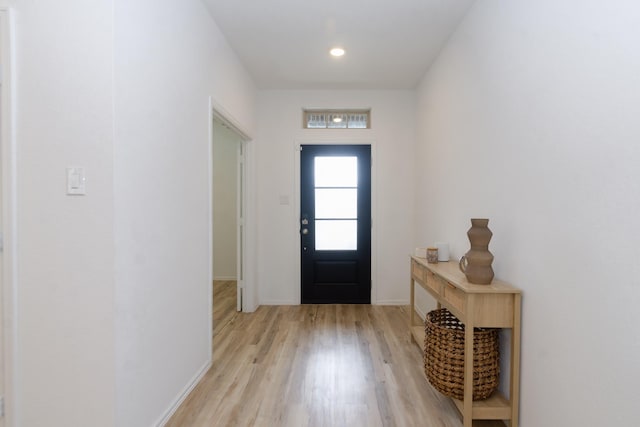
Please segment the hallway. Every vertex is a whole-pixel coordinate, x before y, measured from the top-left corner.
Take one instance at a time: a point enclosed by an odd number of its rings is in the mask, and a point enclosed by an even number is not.
[[[428,426],[451,427],[461,426],[460,418],[451,401],[433,390],[423,376],[421,352],[410,340],[406,330],[408,319],[406,306],[336,305],[263,306],[254,313],[235,313],[234,282],[218,282],[214,288],[214,339],[213,366],[169,422],[167,427],[242,426]],[[478,422],[473,426],[492,427],[502,423]]]

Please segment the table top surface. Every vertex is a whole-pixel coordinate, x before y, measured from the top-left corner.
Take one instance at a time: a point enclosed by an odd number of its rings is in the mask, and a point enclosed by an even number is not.
[[[457,261],[453,261],[433,263],[428,263],[426,258],[412,256],[410,257],[418,263],[462,290],[468,293],[509,293],[518,294],[522,292],[510,284],[494,278],[491,284],[483,285],[469,283],[464,274],[460,269]]]

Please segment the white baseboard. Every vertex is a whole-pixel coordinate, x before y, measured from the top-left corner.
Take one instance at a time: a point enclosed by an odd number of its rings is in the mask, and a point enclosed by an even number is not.
[[[409,301],[405,300],[380,300],[373,303],[371,304],[376,305],[409,305]]]
[[[172,405],[166,410],[164,414],[154,425],[157,427],[162,427],[167,424],[167,423],[187,397],[203,377],[212,365],[212,361],[210,357],[209,360],[204,364],[187,384],[182,391],[177,397]]]
[[[300,303],[292,300],[269,300],[265,301],[261,301],[261,305],[300,305]],[[384,300],[380,301],[372,302],[372,305],[388,305],[392,306],[403,305],[407,305],[410,303],[406,300]]]
[[[300,305],[300,303],[292,300],[269,300],[265,301],[261,301],[259,305],[275,306],[280,305]]]
[[[217,276],[212,280],[217,281],[236,281],[236,276]]]

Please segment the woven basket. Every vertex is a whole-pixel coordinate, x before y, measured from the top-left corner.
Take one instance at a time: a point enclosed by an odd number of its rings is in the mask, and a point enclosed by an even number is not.
[[[431,384],[439,391],[445,395],[462,400],[464,396],[464,358],[465,326],[452,314],[445,308],[428,312],[425,321],[424,363],[426,376]],[[499,360],[498,329],[474,328],[474,335],[473,400],[487,399],[498,386]]]

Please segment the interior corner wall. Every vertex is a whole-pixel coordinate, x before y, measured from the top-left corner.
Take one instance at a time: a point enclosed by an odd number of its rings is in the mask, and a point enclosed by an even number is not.
[[[350,143],[355,140],[371,143],[374,166],[372,208],[374,228],[372,255],[373,303],[406,304],[409,298],[409,257],[412,241],[413,195],[413,163],[414,139],[415,95],[413,91],[334,91],[330,90],[302,91],[263,90],[258,94],[258,139],[255,144],[259,218],[258,271],[261,304],[299,304],[300,287],[299,266],[299,197],[296,193],[296,143]],[[372,126],[369,130],[302,129],[302,110],[304,108],[371,108]]]
[[[640,59],[637,42],[640,38],[640,4],[629,1],[606,3],[591,1],[477,1],[420,84],[418,103],[418,150],[415,158],[416,202],[415,242],[449,240],[454,260],[469,248],[466,233],[471,217],[487,217],[494,235],[489,247],[495,256],[494,269],[497,277],[523,289],[520,426],[524,427],[606,425],[636,425],[638,412],[633,402],[640,400],[637,382],[640,377],[640,343],[634,329],[640,322],[640,264],[637,258],[638,214],[640,210],[640,120]]]
[[[14,1],[16,116],[15,130],[17,157],[17,286],[15,290],[17,319],[4,320],[17,323],[15,382],[13,423],[22,426],[113,426],[115,401],[114,329],[113,166],[113,95],[112,91],[113,19],[111,0],[55,2]],[[86,171],[86,196],[67,196],[66,191],[66,168],[70,166],[82,166]]]
[[[253,130],[253,83],[200,0],[143,0],[134,2],[117,0],[115,8],[115,150],[116,340],[116,424],[120,427],[150,426],[161,423],[211,362],[211,234],[211,149],[209,95],[245,128]]]

